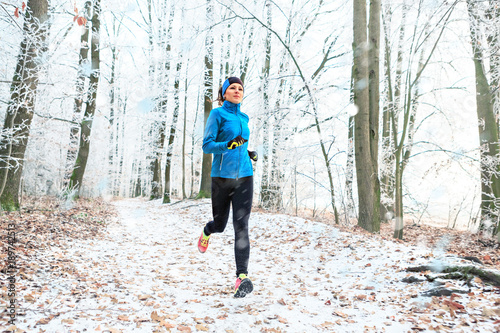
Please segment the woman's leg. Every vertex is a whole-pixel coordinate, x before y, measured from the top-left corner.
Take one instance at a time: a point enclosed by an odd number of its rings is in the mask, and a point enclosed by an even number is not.
[[[234,189],[234,193],[232,197],[233,221],[235,236],[235,240],[234,247],[236,263],[236,275],[243,274],[248,274],[248,266],[250,250],[250,245],[248,231],[248,223],[252,207],[253,191],[253,177],[246,177],[236,181],[236,184]]]
[[[211,198],[212,203],[213,221],[208,222],[204,228],[204,232],[207,236],[213,233],[220,233],[224,231],[228,220],[230,208],[230,197],[232,190],[231,179],[220,178],[218,177],[212,177],[212,185],[211,189],[212,199]]]

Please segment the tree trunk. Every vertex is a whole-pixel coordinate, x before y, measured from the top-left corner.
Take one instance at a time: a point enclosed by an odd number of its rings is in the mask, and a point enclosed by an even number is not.
[[[499,137],[498,128],[495,115],[493,111],[493,104],[490,86],[487,79],[484,67],[484,57],[482,52],[478,35],[478,27],[480,20],[476,12],[475,5],[471,0],[467,0],[468,12],[470,20],[470,27],[474,65],[476,80],[476,98],[481,160],[481,189],[482,193],[481,210],[481,228],[484,228],[484,223],[489,220],[494,223],[493,235],[498,232],[498,225],[499,215],[497,202],[500,197],[500,164],[498,160],[499,156]]]
[[[92,124],[96,108],[96,102],[97,92],[100,74],[100,52],[99,48],[100,30],[100,0],[95,0],[93,4],[92,24],[91,45],[91,72],[89,86],[87,94],[87,99],[84,117],[81,123],[80,132],[79,148],[69,185],[69,188],[73,188],[77,191],[76,196],[79,196],[81,189],[84,175],[87,164],[89,153]]]
[[[109,154],[108,153],[109,163],[108,178],[110,186],[110,191],[113,195],[118,196],[116,185],[118,185],[117,176],[115,172],[116,166],[116,160],[119,156],[117,151],[119,146],[118,143],[118,139],[119,125],[117,121],[117,110],[115,110],[116,95],[115,82],[116,78],[117,54],[115,46],[111,46],[112,60],[111,68],[110,91],[110,115],[109,119],[110,125],[110,137],[109,141],[110,145]]]
[[[491,76],[490,85],[492,96],[493,107],[495,115],[500,115],[500,39],[500,6],[498,6],[498,1],[494,0],[490,0],[487,16],[489,28],[488,43],[489,49],[491,50],[490,55],[490,68]],[[497,116],[497,126],[500,126],[500,120]]]
[[[67,152],[65,174],[63,181],[63,185],[69,195],[71,191],[68,187],[76,157],[77,155],[80,129],[81,115],[83,107],[84,93],[86,76],[84,68],[88,60],[89,46],[89,30],[91,10],[92,5],[90,1],[86,1],[84,6],[83,15],[88,21],[85,23],[81,37],[80,44],[80,51],[78,72],[78,76],[76,82],[76,93],[73,116],[74,124],[71,125],[70,134],[70,144]]]
[[[195,133],[198,117],[200,106],[200,88],[198,91],[197,101],[197,105],[195,114],[195,118],[193,123],[193,127],[191,137],[191,150],[190,154],[191,164],[191,176],[190,193],[190,197],[191,199],[194,195],[195,183],[195,178],[199,177],[199,172],[196,170],[195,172]]]
[[[188,83],[188,74],[189,60],[186,64],[186,75],[184,85],[184,94],[183,127],[183,131],[182,154],[182,199],[187,198],[186,185],[186,147],[187,117],[187,105]]]
[[[25,153],[29,138],[39,80],[39,74],[42,64],[37,60],[43,57],[47,50],[45,43],[49,28],[48,23],[48,0],[28,0],[23,29],[23,38],[17,63],[10,90],[11,97],[7,107],[3,130],[4,134],[0,138],[0,200],[1,208],[8,211],[18,210],[20,206],[21,184]]]
[[[390,114],[391,110],[394,106],[394,98],[392,77],[391,68],[392,70],[390,35],[390,23],[392,19],[392,14],[389,5],[386,5],[383,15],[385,44],[384,53],[385,83],[385,88],[386,102],[383,109],[382,124],[382,167],[380,168],[381,184],[381,201],[380,210],[381,219],[386,220],[390,220],[394,212],[394,142],[391,135],[391,121]],[[402,29],[405,22],[403,17]],[[400,43],[402,42],[400,38]]]
[[[167,153],[165,173],[165,189],[163,197],[163,203],[170,203],[171,201],[170,195],[171,181],[171,174],[172,154],[174,143],[177,123],[180,105],[179,101],[179,97],[180,92],[179,90],[180,72],[182,65],[181,61],[177,64],[176,75],[174,85],[174,97],[175,103],[173,115],[172,126],[171,124],[169,139],[167,149]]]
[[[161,174],[162,168],[161,164],[166,135],[166,119],[170,86],[171,53],[172,33],[174,14],[174,4],[173,2],[169,14],[168,23],[163,34],[163,39],[165,46],[165,65],[162,72],[162,76],[166,79],[161,84],[163,87],[162,95],[158,104],[158,110],[162,117],[163,118],[155,123],[158,129],[158,133],[155,141],[156,157],[153,161],[154,165],[152,169],[154,170],[153,177],[151,199],[158,199],[163,198],[165,193],[167,190],[162,185],[162,179]]]
[[[246,75],[248,71],[248,67],[250,60],[250,53],[252,49],[253,41],[254,28],[253,24],[250,28],[248,44],[244,59],[243,60],[240,67],[241,71],[240,79],[244,84],[245,82]]]
[[[353,70],[354,78],[353,82],[354,88],[354,103],[358,108],[358,112],[355,117],[355,155],[357,178],[359,214],[358,225],[371,232],[378,232],[380,227],[379,204],[380,206],[380,195],[378,179],[378,173],[373,162],[375,157],[376,151],[372,152],[372,140],[377,136],[372,131],[370,124],[371,117],[370,112],[369,75],[369,68],[370,64],[368,50],[366,0],[354,0],[353,5],[353,37],[354,66]]]
[[[263,153],[262,160],[263,170],[261,179],[260,202],[261,207],[265,209],[275,209],[274,200],[273,201],[274,194],[271,188],[271,179],[270,174],[272,159],[276,157],[271,155],[271,149],[270,130],[271,126],[270,122],[271,118],[271,114],[269,96],[269,79],[271,55],[271,31],[267,29],[265,44],[265,53],[264,64],[262,68],[261,85],[263,115],[262,126],[262,137]],[[272,23],[271,8],[269,1],[266,1],[266,5],[267,9],[266,13],[267,19],[267,27],[271,28]]]
[[[205,41],[205,67],[204,84],[205,88],[204,97],[204,125],[206,126],[208,117],[212,109],[213,89],[213,36],[211,31],[208,30]],[[212,154],[203,154],[202,167],[202,171],[200,189],[198,196],[198,198],[211,198],[211,175]],[[207,0],[207,24],[211,24],[213,21],[213,4],[212,0]]]
[[[347,148],[346,171],[345,189],[346,195],[346,199],[347,203],[345,208],[346,222],[349,223],[351,217],[356,216],[355,209],[355,204],[353,194],[354,166],[354,135],[355,117],[353,114],[349,114],[348,123],[348,144]],[[350,103],[354,105],[354,88],[353,84],[354,72],[354,66],[352,66],[351,71]]]

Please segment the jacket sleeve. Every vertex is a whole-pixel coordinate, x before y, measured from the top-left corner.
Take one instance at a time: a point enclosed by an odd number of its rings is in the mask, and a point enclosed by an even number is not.
[[[222,153],[229,149],[227,147],[227,142],[216,142],[216,140],[220,123],[220,119],[219,112],[212,110],[208,118],[204,134],[203,145],[203,152],[206,154],[215,154]]]

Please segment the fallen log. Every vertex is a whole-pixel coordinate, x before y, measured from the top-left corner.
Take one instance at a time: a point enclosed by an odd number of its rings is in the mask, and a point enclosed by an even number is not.
[[[497,287],[500,287],[500,274],[485,270],[472,266],[448,266],[443,269],[439,270],[437,266],[427,265],[421,265],[423,266],[408,267],[405,271],[412,272],[423,272],[430,271],[436,273],[442,273],[449,274],[440,278],[455,279],[459,279],[470,280],[468,275],[473,275],[479,277],[483,282],[491,284]]]

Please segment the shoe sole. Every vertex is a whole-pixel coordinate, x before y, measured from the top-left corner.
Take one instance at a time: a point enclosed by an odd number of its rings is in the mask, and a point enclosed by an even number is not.
[[[250,279],[243,279],[237,291],[235,292],[234,297],[237,298],[242,298],[253,291],[253,285]]]

